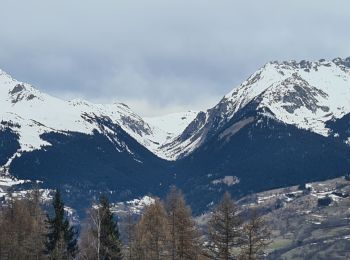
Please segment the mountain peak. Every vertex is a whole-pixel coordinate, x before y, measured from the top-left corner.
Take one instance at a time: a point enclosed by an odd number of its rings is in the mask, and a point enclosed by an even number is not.
[[[13,79],[9,74],[4,71],[0,69],[0,90],[6,88],[8,88],[12,86],[15,81],[16,83],[17,81]],[[18,82],[18,83],[22,83],[20,82]]]
[[[225,95],[219,103],[207,111],[205,115],[199,113],[196,119],[188,126],[178,140],[168,145],[169,153],[174,153],[178,156],[185,156],[201,145],[206,139],[209,133],[214,133],[223,127],[240,111],[254,102],[258,111],[270,111],[275,120],[302,128],[327,137],[330,132],[326,125],[327,120],[334,118],[340,118],[350,112],[350,58],[337,58],[331,61],[323,59],[316,61],[310,61],[302,60],[298,62],[293,60],[280,62],[276,61],[268,62],[240,85]]]
[[[303,60],[299,62],[294,61],[274,62],[269,62],[245,81],[237,88],[232,91],[221,101],[227,103],[228,109],[225,114],[230,118],[239,110],[258,97],[260,101],[259,107],[267,107],[276,114],[276,118],[286,123],[295,125],[304,129],[308,129],[323,135],[327,135],[328,131],[323,123],[332,116],[338,118],[345,114],[350,112],[350,71],[347,66],[350,58],[343,59],[337,58],[331,61],[322,59],[318,61],[309,61]]]

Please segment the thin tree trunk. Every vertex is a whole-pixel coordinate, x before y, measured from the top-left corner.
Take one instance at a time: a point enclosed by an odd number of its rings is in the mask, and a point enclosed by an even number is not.
[[[175,260],[175,214],[173,210],[172,215],[172,259]]]

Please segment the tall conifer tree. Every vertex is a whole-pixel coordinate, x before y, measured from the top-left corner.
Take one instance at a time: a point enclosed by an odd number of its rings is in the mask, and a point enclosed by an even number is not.
[[[117,222],[114,219],[113,213],[111,211],[109,202],[106,196],[102,195],[100,199],[100,205],[99,205],[101,213],[101,231],[100,235],[101,249],[101,255],[102,255],[101,259],[113,259],[117,260],[122,259],[122,245],[120,240],[120,236]]]
[[[60,192],[57,190],[54,197],[53,203],[54,211],[54,216],[51,218],[49,215],[47,220],[49,231],[47,237],[46,248],[49,255],[54,259],[69,259],[75,256],[77,252],[77,235],[74,229],[70,224],[68,220],[65,216],[64,209],[64,204],[61,198]]]

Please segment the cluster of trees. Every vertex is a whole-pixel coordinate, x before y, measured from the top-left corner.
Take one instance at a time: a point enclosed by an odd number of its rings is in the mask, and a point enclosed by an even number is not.
[[[191,209],[186,203],[182,192],[172,187],[164,202],[156,198],[154,203],[146,207],[144,212],[139,219],[134,219],[130,212],[123,222],[124,244],[120,241],[118,226],[114,220],[107,199],[102,197],[99,204],[90,210],[87,219],[84,224],[80,241],[80,257],[84,259],[117,259],[150,260],[170,259],[174,260],[191,259],[197,260],[206,259],[245,259],[250,260],[263,258],[264,250],[268,244],[270,233],[267,225],[263,218],[259,216],[257,210],[253,209],[248,212],[248,216],[243,217],[247,221],[243,221],[242,212],[230,196],[229,193],[225,193],[221,201],[212,213],[205,228],[199,228],[192,216]]]
[[[0,211],[0,259],[40,259],[43,251],[45,250],[45,241],[42,235],[46,233],[45,215],[40,206],[40,194],[36,191],[28,195],[28,198],[20,200],[15,199],[11,199],[8,205]]]
[[[191,210],[186,204],[182,193],[175,188],[172,188],[164,203],[158,199],[146,208],[144,213],[136,223],[129,220],[125,228],[128,232],[127,239],[127,250],[126,258],[138,260],[145,259],[200,259],[203,245],[198,227],[192,217]]]
[[[263,258],[264,254],[264,250],[269,243],[270,231],[265,221],[258,213],[256,208],[251,209],[248,213],[247,220],[244,224],[243,221],[239,214],[240,210],[230,196],[229,193],[225,193],[221,201],[216,208],[211,217],[208,224],[208,243],[207,248],[210,250],[208,255],[210,259],[245,259],[250,260]]]
[[[41,197],[39,190],[34,190],[24,198],[19,199],[15,198],[11,198],[6,205],[3,205],[0,211],[0,259],[12,259],[16,260],[23,259],[74,259],[77,255],[77,233],[71,225],[65,215],[64,206],[60,194],[57,190],[53,201],[54,213],[52,217],[46,214],[42,208]]]
[[[183,194],[173,186],[165,200],[155,199],[154,203],[146,207],[143,214],[137,219],[131,212],[123,221],[123,243],[120,235],[117,221],[111,210],[107,197],[101,196],[100,200],[88,212],[85,220],[81,225],[80,236],[77,240],[77,233],[66,218],[64,211],[64,205],[58,191],[54,197],[53,204],[54,213],[52,217],[46,215],[40,204],[40,195],[39,191],[34,191],[25,199],[11,199],[8,205],[0,211],[0,259],[95,259],[99,260],[116,259],[150,260],[171,259],[226,259],[259,259],[264,256],[264,251],[269,241],[269,230],[263,218],[259,216],[256,210],[251,210],[248,215],[243,213],[226,192],[221,201],[212,213],[208,222],[204,227],[200,228],[193,219],[190,207],[186,204]]]
[[[114,259],[116,260],[123,259],[122,250],[122,243],[121,243],[119,231],[117,223],[111,211],[109,202],[106,196],[101,196],[99,203],[91,208],[88,213],[87,219],[84,221],[81,234],[79,246],[80,250],[79,257],[80,259],[95,260],[105,260]]]

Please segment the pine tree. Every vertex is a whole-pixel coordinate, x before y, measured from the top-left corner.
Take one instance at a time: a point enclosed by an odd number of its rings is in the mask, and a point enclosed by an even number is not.
[[[235,203],[231,198],[230,194],[226,192],[218,206],[217,206],[210,219],[208,225],[208,239],[209,237],[208,250],[209,256],[215,259],[223,259],[227,260],[232,259],[236,259],[237,257],[234,249],[238,247],[240,243],[241,233],[241,225],[242,221],[238,215],[238,209]]]
[[[190,208],[186,204],[182,192],[178,190],[173,186],[170,191],[166,199],[166,208],[168,216],[168,221],[170,230],[170,237],[171,259],[198,259],[200,252],[200,237],[199,232],[195,223],[192,217]]]
[[[77,252],[77,244],[76,233],[74,229],[70,224],[68,220],[65,216],[64,209],[64,204],[61,198],[60,192],[57,190],[55,194],[53,202],[54,212],[54,217],[48,217],[47,224],[48,222],[49,233],[47,234],[47,238],[46,249],[51,258],[56,259],[69,259],[75,256]]]
[[[122,259],[122,249],[119,232],[118,225],[114,218],[113,214],[110,209],[110,205],[106,196],[101,196],[100,200],[100,204],[99,206],[101,210],[101,232],[100,236],[101,246],[101,255],[104,256],[100,259],[116,259],[114,260]]]
[[[264,250],[270,242],[270,231],[263,217],[259,215],[256,208],[250,209],[250,214],[248,222],[244,225],[243,232],[243,243],[241,247],[240,259],[245,260],[250,260],[263,259]]]

